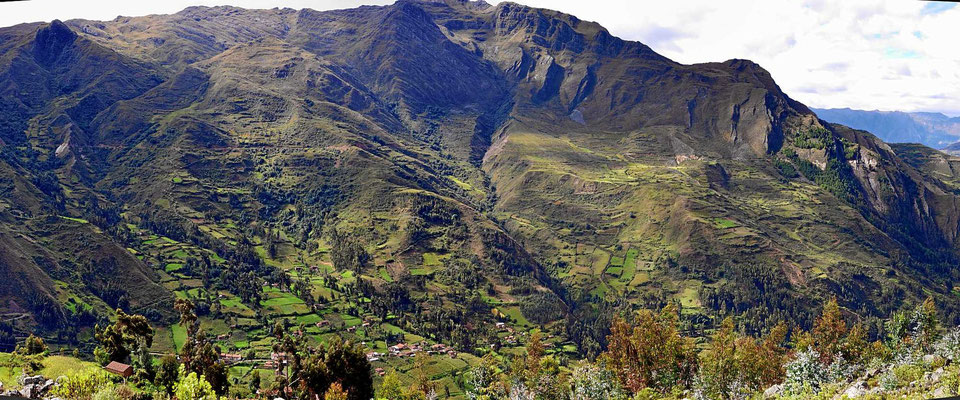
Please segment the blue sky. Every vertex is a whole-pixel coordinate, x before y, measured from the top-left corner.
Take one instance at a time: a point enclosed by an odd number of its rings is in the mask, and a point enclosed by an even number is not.
[[[684,0],[664,1],[610,0],[513,0],[527,5],[555,9],[600,23],[619,37],[643,42],[662,54],[683,63],[721,61],[733,58],[751,59],[769,70],[783,90],[796,99],[810,106],[912,111],[933,111],[960,116],[960,52],[956,43],[960,37],[960,8],[953,3],[906,0],[810,0],[788,1],[754,0]],[[33,0],[25,2],[0,3],[0,27],[22,22],[77,18],[112,19],[118,15],[133,16],[154,13],[172,13],[191,5],[233,5],[250,8],[280,7],[326,9],[353,7],[363,4],[390,4],[392,0],[169,0],[161,2],[108,0],[85,2],[69,0]]]
[[[923,15],[937,14],[951,9],[955,7],[956,3],[945,2],[940,1],[926,3],[921,11]]]

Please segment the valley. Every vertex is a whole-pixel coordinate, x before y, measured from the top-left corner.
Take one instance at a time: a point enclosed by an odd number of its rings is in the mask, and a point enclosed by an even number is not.
[[[829,123],[784,93],[765,69],[747,59],[685,66],[640,43],[618,39],[597,24],[554,11],[507,3],[401,0],[394,5],[327,11],[194,6],[175,14],[24,24],[0,29],[0,280],[0,351],[11,352],[34,335],[69,362],[88,363],[104,342],[100,329],[123,320],[118,311],[143,316],[153,330],[149,340],[136,337],[137,354],[189,356],[193,342],[226,369],[232,397],[253,397],[255,386],[281,393],[289,382],[277,365],[302,350],[305,365],[319,354],[368,359],[372,384],[429,387],[444,398],[477,398],[477,369],[521,371],[520,360],[551,360],[542,367],[565,377],[579,361],[607,360],[616,322],[642,324],[643,310],[664,311],[648,319],[685,338],[680,353],[710,349],[726,323],[747,341],[789,326],[793,341],[817,329],[834,298],[844,334],[867,343],[891,336],[890,317],[933,302],[945,328],[960,323],[960,215],[959,158],[919,145],[887,144],[868,132]],[[768,351],[787,354],[786,335]],[[12,372],[0,368],[0,382],[16,384]],[[644,384],[665,396],[673,388]],[[775,383],[764,377],[752,390]]]

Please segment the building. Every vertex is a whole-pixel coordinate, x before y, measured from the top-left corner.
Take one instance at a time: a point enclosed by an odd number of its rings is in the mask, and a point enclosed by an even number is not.
[[[382,353],[374,352],[376,351],[371,351],[366,354],[366,357],[369,362],[372,362],[379,361],[383,355]]]
[[[242,355],[238,354],[232,354],[228,353],[226,354],[221,354],[221,359],[223,359],[226,363],[230,364],[239,362],[243,359]]]
[[[408,349],[407,345],[403,343],[397,343],[399,344],[389,347],[389,351],[393,354],[396,355],[401,352]]]
[[[122,377],[127,378],[133,375],[133,368],[129,365],[121,363],[114,361],[112,361],[104,368],[106,371]]]

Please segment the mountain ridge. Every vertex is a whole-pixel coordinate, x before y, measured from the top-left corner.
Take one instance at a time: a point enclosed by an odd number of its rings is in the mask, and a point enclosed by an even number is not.
[[[960,233],[960,190],[953,158],[924,148],[888,145],[869,133],[829,123],[783,92],[765,69],[747,60],[685,65],[668,60],[642,43],[619,40],[597,24],[557,12],[518,5],[403,0],[389,6],[330,11],[191,7],[175,14],[96,21],[77,20],[0,28],[0,98],[11,128],[1,131],[4,177],[0,221],[16,243],[2,243],[25,262],[0,259],[0,271],[26,271],[25,293],[0,292],[6,300],[37,295],[35,304],[0,307],[35,310],[40,326],[77,317],[62,304],[81,301],[102,316],[119,305],[143,312],[162,324],[171,323],[170,304],[176,296],[222,304],[209,297],[228,296],[249,309],[269,313],[272,288],[293,292],[290,281],[308,278],[311,289],[297,291],[300,301],[324,305],[316,313],[332,319],[348,307],[395,318],[397,327],[470,349],[480,343],[482,324],[505,310],[573,337],[579,352],[595,352],[605,331],[572,322],[610,316],[608,307],[633,308],[676,302],[703,327],[724,313],[743,314],[744,325],[755,331],[787,319],[807,325],[817,300],[837,295],[848,312],[868,321],[933,293],[954,320],[960,307],[953,294]],[[57,86],[29,92],[49,94],[25,99],[17,89],[49,81]],[[49,78],[37,80],[25,72],[40,64]],[[336,277],[336,283],[311,275],[314,268]],[[212,315],[222,319],[246,315],[234,310]],[[32,241],[50,253],[35,258]],[[103,241],[104,251],[84,244]]]
[[[941,113],[867,110],[855,110],[847,108],[836,109],[813,109],[816,113],[826,120],[873,132],[887,142],[914,142],[941,149],[960,141],[960,117],[951,118]]]

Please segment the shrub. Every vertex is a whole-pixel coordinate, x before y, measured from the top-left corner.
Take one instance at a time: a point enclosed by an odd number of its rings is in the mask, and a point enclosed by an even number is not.
[[[940,338],[933,346],[933,350],[934,354],[944,358],[945,359],[953,361],[960,359],[960,327],[956,327]]]
[[[903,365],[898,365],[889,370],[881,376],[879,383],[884,390],[890,391],[899,389],[908,385],[913,382],[920,380],[923,376],[924,372],[923,368],[917,365],[911,364],[901,364]]]
[[[106,387],[99,390],[92,396],[91,400],[121,400],[121,398],[118,394],[114,387]]]
[[[54,396],[70,400],[83,400],[90,399],[101,390],[109,389],[113,389],[114,384],[110,375],[106,372],[97,368],[88,368],[77,371],[70,372],[59,380],[57,385],[53,388],[52,393]]]
[[[822,356],[815,350],[809,349],[804,351],[797,353],[796,358],[786,364],[786,376],[784,382],[784,388],[787,393],[798,394],[803,392],[808,389],[814,392],[818,392],[820,388],[828,379],[826,369],[820,361]]]
[[[626,399],[627,397],[617,380],[616,376],[612,371],[593,364],[585,364],[574,369],[570,379],[570,400],[585,400]]]
[[[179,400],[218,400],[211,384],[204,379],[203,376],[198,376],[195,371],[186,374],[184,366],[180,365],[180,379],[174,387],[175,397]]]

